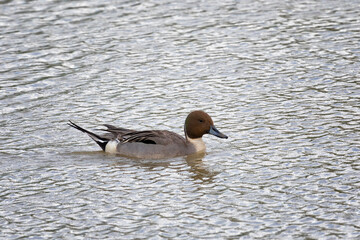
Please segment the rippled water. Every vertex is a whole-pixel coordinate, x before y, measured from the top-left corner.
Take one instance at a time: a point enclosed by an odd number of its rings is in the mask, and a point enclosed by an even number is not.
[[[360,239],[359,159],[360,155],[360,17],[360,1],[185,1],[0,1],[0,8],[0,144],[0,239],[112,239],[239,239]],[[167,129],[180,133],[187,113],[195,109],[203,109],[212,116],[219,130],[230,136],[227,140],[206,136],[208,154],[157,161],[136,160],[105,154],[87,136],[68,127],[65,122],[70,118],[86,128],[97,129],[102,122],[137,129]]]

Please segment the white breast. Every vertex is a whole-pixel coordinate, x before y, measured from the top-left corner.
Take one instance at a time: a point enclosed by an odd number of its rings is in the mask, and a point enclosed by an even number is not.
[[[195,138],[197,139],[188,138],[188,141],[192,144],[196,151],[197,152],[204,152],[206,149],[205,143],[203,142],[202,138]]]

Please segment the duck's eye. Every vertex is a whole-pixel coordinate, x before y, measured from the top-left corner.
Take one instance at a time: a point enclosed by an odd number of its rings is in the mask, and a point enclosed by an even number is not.
[[[201,119],[200,118],[199,122],[202,123],[205,121]]]

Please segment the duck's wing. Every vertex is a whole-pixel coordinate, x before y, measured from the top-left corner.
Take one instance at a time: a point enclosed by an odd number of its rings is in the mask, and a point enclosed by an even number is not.
[[[104,135],[111,136],[112,136],[112,139],[117,139],[121,141],[122,140],[124,135],[132,132],[136,132],[134,130],[118,127],[116,127],[112,125],[108,124],[104,124],[103,126],[104,126],[108,129],[99,129],[99,130],[107,132],[108,133]]]
[[[142,142],[148,144],[158,144],[154,141],[154,137],[157,135],[152,132],[154,131],[137,131],[129,129],[118,127],[112,125],[106,124],[103,125],[108,128],[106,129],[100,129],[102,130],[113,136],[113,138],[118,139],[121,143],[136,142]]]
[[[186,144],[186,140],[181,136],[175,133],[169,131],[163,130],[154,130],[152,131],[132,131],[122,135],[122,139],[118,139],[123,143],[136,142],[141,142],[147,144],[151,144],[166,145],[174,143],[179,144]]]
[[[115,133],[123,135],[130,132],[134,132],[134,130],[118,127],[108,124],[104,124],[104,126],[108,129],[103,130],[105,131],[113,133]]]
[[[114,125],[104,124],[107,129],[103,129],[107,132],[112,135],[120,141],[120,143],[124,143],[141,142],[146,144],[150,144],[167,145],[173,143],[180,144],[186,144],[186,139],[181,136],[173,132],[165,130],[153,130],[139,131],[123,128],[112,126]]]

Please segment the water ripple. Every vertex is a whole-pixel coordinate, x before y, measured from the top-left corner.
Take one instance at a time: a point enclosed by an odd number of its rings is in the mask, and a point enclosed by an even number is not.
[[[1,50],[0,87],[1,129],[0,142],[0,221],[2,228],[0,239],[36,238],[41,239],[58,238],[77,239],[131,238],[258,239],[288,238],[307,239],[359,239],[359,135],[360,117],[359,56],[359,9],[357,1],[340,2],[298,1],[251,1],[210,3],[197,1],[176,2],[164,1],[100,3],[93,1],[60,2],[56,1],[2,1],[0,11]],[[208,154],[157,161],[127,159],[102,153],[92,141],[68,128],[66,122],[69,118],[93,130],[106,122],[125,127],[143,129],[159,128],[182,133],[184,117],[193,109],[204,109],[213,116],[216,126],[231,137],[225,141],[206,136]]]

